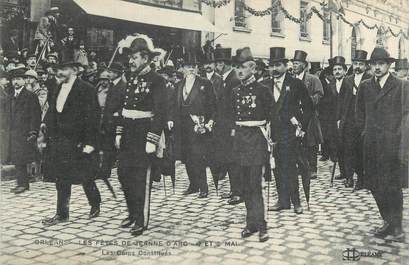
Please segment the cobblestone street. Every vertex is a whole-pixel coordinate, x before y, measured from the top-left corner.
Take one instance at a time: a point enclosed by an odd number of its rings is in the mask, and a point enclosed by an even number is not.
[[[372,196],[366,191],[351,192],[351,189],[344,188],[341,181],[335,181],[334,187],[330,188],[330,163],[320,161],[318,179],[312,180],[311,189],[310,212],[307,208],[300,182],[304,213],[298,216],[291,210],[286,210],[279,213],[268,212],[268,225],[270,240],[259,244],[257,235],[244,240],[239,237],[245,222],[245,205],[229,206],[219,195],[229,190],[228,178],[221,181],[218,197],[211,177],[208,173],[210,196],[206,199],[196,199],[197,195],[181,196],[182,191],[187,188],[187,178],[183,166],[177,166],[176,190],[174,195],[170,177],[166,177],[166,196],[163,182],[155,183],[152,192],[150,227],[142,236],[135,238],[131,236],[128,230],[119,228],[119,224],[127,214],[124,199],[114,169],[111,181],[118,196],[115,201],[102,181],[96,182],[102,193],[101,216],[93,220],[88,219],[89,208],[81,186],[74,186],[71,199],[70,222],[50,227],[44,227],[41,223],[42,218],[53,215],[55,210],[55,188],[52,183],[36,182],[31,184],[30,191],[16,196],[8,191],[14,186],[14,181],[3,181],[1,191],[1,248],[2,254],[0,263],[5,265],[46,264],[70,265],[75,264],[203,264],[281,264],[341,264],[345,263],[366,264],[409,264],[409,249],[408,240],[404,243],[388,242],[372,237],[368,230],[382,223]],[[409,233],[408,191],[404,190],[404,228]],[[378,257],[357,257],[358,261],[343,261],[343,257],[353,257],[358,252],[378,253]],[[271,182],[270,191],[270,205],[276,201],[275,185]],[[265,186],[265,198],[267,190]]]

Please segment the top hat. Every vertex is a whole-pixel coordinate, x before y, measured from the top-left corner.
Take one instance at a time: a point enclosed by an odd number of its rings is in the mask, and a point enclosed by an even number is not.
[[[310,62],[310,72],[312,73],[316,73],[317,71],[321,70],[321,63],[319,62]]]
[[[345,62],[345,58],[342,56],[336,56],[332,58],[332,63],[333,67],[335,65],[339,65],[346,66]]]
[[[32,77],[38,80],[38,75],[36,71],[31,69],[26,71],[24,76],[27,77]]]
[[[148,35],[141,34],[137,34],[133,40],[129,48],[127,47],[123,48],[125,49],[123,50],[129,54],[141,51],[145,51],[149,52],[152,57],[158,56],[162,53],[158,51],[154,47],[152,39],[147,36]]]
[[[245,47],[241,49],[239,49],[237,50],[236,59],[236,63],[241,64],[242,64],[249,61],[254,61],[254,59],[252,55],[251,51],[249,47]]]
[[[231,52],[231,48],[216,48],[214,54],[214,60],[217,61],[231,61],[232,59]]]
[[[26,69],[20,68],[16,69],[14,69],[9,72],[10,76],[9,76],[12,80],[12,78],[21,77],[25,77],[25,75]]]
[[[295,50],[294,55],[294,59],[293,57],[292,61],[297,61],[306,62],[307,55],[308,55],[305,51],[299,50]]]
[[[409,59],[405,58],[403,59],[397,59],[395,62],[395,70],[409,69],[408,60]]]
[[[195,65],[199,64],[203,60],[202,56],[203,56],[200,51],[196,50],[189,50],[184,53],[183,60],[183,64],[186,65]]]
[[[121,74],[124,70],[124,67],[122,63],[118,62],[113,62],[107,69],[114,72]]]
[[[353,59],[352,57],[352,61],[362,61],[366,62],[367,60],[367,55],[368,53],[366,51],[362,50],[356,50]]]
[[[396,60],[392,57],[390,55],[384,48],[376,47],[371,54],[369,61],[369,62],[380,61],[385,61],[389,63],[391,63],[395,61]]]
[[[203,58],[203,63],[206,64],[210,63],[215,62],[215,56],[213,51],[209,51],[211,52],[204,53]]]
[[[285,62],[285,63],[289,61],[289,60],[285,58],[285,48],[283,47],[271,47],[270,50],[270,57],[269,64],[271,65],[276,62]]]

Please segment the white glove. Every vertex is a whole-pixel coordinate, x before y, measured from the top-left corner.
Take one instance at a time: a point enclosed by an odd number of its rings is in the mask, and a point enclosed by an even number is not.
[[[174,126],[174,122],[172,121],[168,121],[168,129],[171,130],[172,130],[172,129]]]
[[[337,123],[337,127],[339,130],[340,126],[340,120],[338,120]]]
[[[294,117],[293,116],[290,120],[290,121],[294,126],[298,126],[298,124],[299,124],[297,119]]]
[[[146,145],[146,149],[145,149],[147,154],[151,154],[155,152],[156,150],[156,145],[150,142],[147,142]]]
[[[120,149],[121,139],[122,136],[121,135],[117,135],[115,138],[115,147],[119,150]]]
[[[213,120],[209,120],[209,121],[205,126],[206,129],[210,132],[211,132],[214,124],[214,121]]]
[[[85,145],[83,148],[83,152],[87,154],[91,154],[95,149],[95,148],[89,145]]]

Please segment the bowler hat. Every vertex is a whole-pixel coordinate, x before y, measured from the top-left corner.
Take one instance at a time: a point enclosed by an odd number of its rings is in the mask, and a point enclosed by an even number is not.
[[[252,55],[251,50],[249,47],[245,47],[243,48],[238,50],[237,52],[238,52],[236,56],[236,63],[241,64],[242,64],[249,61],[254,61],[254,59]]]
[[[122,63],[118,62],[113,62],[108,68],[108,70],[121,74],[124,70],[124,67]]]
[[[124,51],[129,54],[141,51],[147,51],[153,57],[160,55],[161,53],[155,49],[152,39],[147,36],[148,35],[141,34],[137,34],[133,40],[129,48],[127,47],[124,48]]]
[[[295,50],[294,55],[294,59],[293,57],[292,61],[297,61],[306,62],[307,55],[308,55],[305,51],[299,50]]]
[[[362,61],[366,62],[367,60],[367,54],[369,54],[365,51],[363,50],[356,50],[354,54],[354,58],[353,56],[352,61]]]
[[[269,64],[271,65],[277,62],[283,62],[287,63],[289,60],[285,58],[285,48],[283,47],[271,47],[270,50],[270,57]]]
[[[24,77],[25,75],[26,70],[21,68],[22,69],[14,69],[9,72],[10,74],[10,78],[12,79],[18,77]]]
[[[389,63],[391,63],[395,61],[396,60],[392,57],[390,55],[385,49],[380,47],[376,47],[371,54],[369,61],[370,62],[381,61],[385,61]]]
[[[231,48],[216,48],[214,53],[214,57],[215,61],[231,61],[232,59],[231,50],[232,52]]]
[[[403,59],[397,59],[395,62],[395,70],[409,69],[408,60],[409,59],[405,58]]]

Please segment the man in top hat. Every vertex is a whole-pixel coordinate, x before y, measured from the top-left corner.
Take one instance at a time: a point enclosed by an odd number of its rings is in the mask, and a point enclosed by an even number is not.
[[[9,123],[6,127],[9,131],[10,140],[9,157],[10,162],[15,165],[17,186],[11,190],[16,194],[22,193],[29,189],[29,182],[27,168],[27,164],[32,162],[35,160],[36,150],[36,142],[40,125],[41,111],[37,97],[33,92],[29,91],[25,88],[25,69],[14,69],[10,74],[12,88],[11,95],[11,101],[8,115],[10,118]]]
[[[268,87],[273,93],[275,103],[272,111],[271,132],[271,138],[274,143],[273,154],[276,166],[276,174],[275,174],[278,199],[277,203],[268,210],[273,211],[279,211],[291,208],[291,203],[293,204],[295,213],[300,214],[303,212],[299,196],[297,161],[301,146],[301,141],[303,136],[307,130],[313,111],[312,101],[304,84],[301,80],[293,77],[287,72],[287,64],[288,60],[285,56],[285,48],[281,47],[272,47],[270,50],[270,66],[272,77],[271,81]]]
[[[100,212],[100,206],[101,200],[99,191],[94,181],[95,174],[94,159],[96,144],[97,122],[97,104],[95,94],[95,88],[77,77],[74,62],[67,62],[62,65],[57,74],[60,81],[55,89],[49,93],[48,101],[49,105],[49,109],[44,122],[46,127],[47,136],[49,140],[47,144],[49,153],[45,162],[45,179],[55,179],[57,194],[57,205],[56,213],[53,217],[43,219],[42,224],[48,226],[55,225],[69,220],[69,209],[71,193],[71,185],[76,184],[81,184],[87,197],[88,202],[91,207],[89,218],[94,218],[98,216]]]
[[[248,237],[258,231],[259,233],[259,241],[263,242],[268,240],[267,227],[265,216],[262,188],[263,167],[269,156],[268,150],[270,140],[267,131],[267,125],[271,118],[271,111],[273,103],[272,91],[257,82],[255,77],[256,69],[256,64],[251,52],[250,48],[246,47],[239,52],[237,59],[238,68],[237,73],[241,83],[233,89],[232,104],[235,121],[231,133],[233,140],[233,161],[242,176],[242,183],[243,187],[242,196],[244,200],[247,212],[246,221],[246,225],[241,234],[242,238]]]
[[[408,59],[406,58],[402,59],[397,59],[395,62],[395,68],[396,76],[399,78],[407,80],[408,78],[408,70],[409,68]]]
[[[205,58],[204,57],[203,67],[205,72],[205,76],[202,76],[209,80],[212,84],[214,93],[216,95],[216,99],[219,100],[221,95],[223,83],[222,77],[215,71],[215,63],[214,52],[207,52]]]
[[[356,50],[354,57],[352,59],[353,74],[346,77],[344,81],[345,85],[345,90],[340,95],[337,113],[337,127],[341,138],[343,158],[338,161],[343,161],[344,175],[346,179],[345,184],[346,187],[354,187],[353,176],[356,172],[358,179],[354,190],[362,189],[363,166],[362,162],[363,156],[362,152],[363,144],[361,140],[360,133],[356,125],[355,112],[355,105],[357,92],[360,84],[365,80],[372,77],[366,73],[367,61],[367,52],[362,50]]]
[[[390,68],[394,60],[384,48],[375,48],[370,57],[369,62],[373,69],[374,77],[363,81],[358,89],[357,102],[357,124],[363,138],[364,146],[364,169],[363,186],[371,191],[376,202],[381,216],[384,222],[383,226],[373,230],[376,237],[386,238],[384,240],[400,241],[404,240],[404,232],[402,228],[402,217],[403,203],[402,188],[408,188],[407,174],[403,174],[402,166],[408,163],[408,144],[401,140],[409,138],[409,82],[395,77],[390,72]]]
[[[150,197],[152,181],[151,174],[154,162],[160,150],[159,142],[166,120],[166,81],[150,67],[153,58],[161,53],[154,48],[151,38],[145,35],[138,34],[126,50],[128,54],[130,71],[126,77],[127,85],[123,94],[118,126],[116,132],[115,144],[119,152],[118,157],[119,162],[118,171],[119,178],[125,197],[129,216],[122,221],[121,228],[132,227],[130,231],[132,235],[139,236],[148,228],[150,208]]]
[[[116,149],[114,144],[115,140],[116,126],[117,126],[122,104],[122,98],[126,88],[126,83],[122,77],[124,69],[121,63],[117,62],[113,62],[110,67],[101,72],[99,76],[99,80],[96,88],[96,92],[99,110],[97,145],[98,146],[100,162],[97,177],[104,179],[110,177],[112,168],[116,160]]]
[[[306,157],[306,160],[302,158],[298,166],[301,166],[301,171],[305,174],[311,173],[311,179],[317,178],[317,159],[318,147],[322,142],[322,136],[320,123],[318,117],[318,103],[324,94],[322,84],[318,77],[307,72],[308,63],[306,59],[307,57],[307,53],[297,49],[294,54],[294,58],[292,59],[294,76],[303,82],[312,101],[313,107],[313,114],[310,121],[309,120],[305,138],[303,140],[303,146],[305,150],[303,153]],[[306,165],[301,161],[307,161],[309,165]],[[312,172],[306,172],[306,170],[310,170]]]
[[[224,177],[228,172],[230,184],[230,192],[222,195],[222,198],[228,199],[228,203],[233,205],[243,202],[242,197],[242,189],[243,187],[240,175],[232,159],[232,153],[233,141],[231,134],[235,121],[234,111],[230,108],[233,96],[232,90],[241,83],[237,75],[236,70],[232,68],[232,61],[231,48],[216,48],[215,53],[216,68],[223,80],[223,86],[221,96],[217,103],[217,110],[215,123],[213,148],[214,161],[217,165],[220,179]]]
[[[206,171],[206,159],[209,151],[209,147],[216,111],[216,99],[211,82],[197,75],[200,54],[190,51],[185,54],[183,69],[185,76],[183,81],[177,85],[173,105],[169,119],[168,126],[171,131],[174,127],[176,159],[182,161],[185,165],[189,181],[189,186],[184,195],[192,194],[200,192],[198,198],[206,198],[208,195],[208,189]]]

